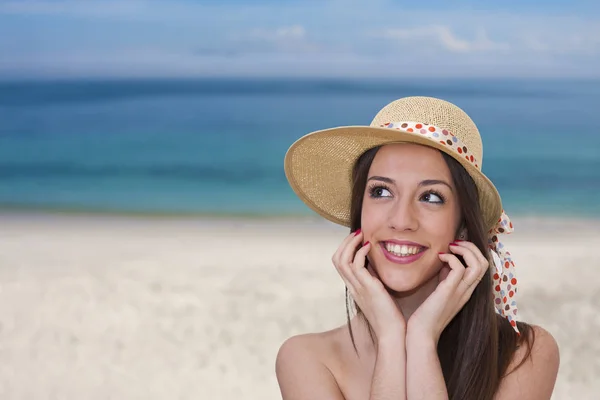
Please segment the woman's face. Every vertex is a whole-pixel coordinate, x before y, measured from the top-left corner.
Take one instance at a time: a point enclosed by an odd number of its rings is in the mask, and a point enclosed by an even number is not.
[[[412,144],[391,144],[382,147],[376,154],[369,171],[363,201],[361,229],[364,233],[364,240],[373,243],[368,257],[384,284],[391,289],[398,292],[410,291],[419,287],[436,275],[443,265],[438,256],[438,252],[449,252],[448,246],[454,240],[459,223],[460,213],[456,192],[449,169],[440,152],[428,147]]]

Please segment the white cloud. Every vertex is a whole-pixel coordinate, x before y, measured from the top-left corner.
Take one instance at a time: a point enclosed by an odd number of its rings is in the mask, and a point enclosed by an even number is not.
[[[234,48],[237,53],[241,54],[261,52],[298,53],[297,54],[319,52],[319,46],[308,38],[307,30],[301,25],[294,25],[278,27],[270,29],[262,28],[255,28],[245,32],[237,33],[230,35],[229,40],[224,45],[225,47]]]
[[[447,26],[434,25],[430,26],[411,28],[389,28],[373,34],[373,36],[395,40],[400,42],[414,45],[414,47],[432,45],[438,45],[449,52],[460,53],[464,53],[481,52],[499,50],[508,50],[511,48],[507,43],[495,42],[489,39],[487,32],[482,28],[478,29],[475,37],[471,40],[460,38]]]

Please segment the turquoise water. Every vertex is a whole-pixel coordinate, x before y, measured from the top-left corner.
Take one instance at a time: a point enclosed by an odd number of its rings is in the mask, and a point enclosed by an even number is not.
[[[283,172],[283,160],[286,149],[298,138],[311,131],[341,125],[368,124],[379,109],[392,100],[409,95],[436,96],[453,102],[469,113],[482,132],[484,147],[483,170],[497,185],[508,213],[586,215],[600,216],[600,82],[569,81],[467,80],[408,81],[256,80],[149,80],[141,81],[0,82],[0,208],[26,208],[157,213],[249,214],[270,215],[291,214],[312,215],[311,211],[297,199],[288,185]]]

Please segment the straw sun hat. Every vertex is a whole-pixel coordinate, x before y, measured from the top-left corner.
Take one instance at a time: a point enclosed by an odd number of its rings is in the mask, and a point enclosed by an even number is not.
[[[516,302],[517,282],[513,262],[510,254],[496,236],[501,233],[511,233],[513,229],[512,223],[503,210],[500,196],[494,185],[481,171],[483,157],[481,136],[474,122],[465,112],[455,105],[446,101],[429,97],[406,97],[392,102],[379,111],[369,126],[345,126],[316,131],[297,140],[287,151],[284,162],[285,174],[292,188],[301,200],[320,215],[333,222],[345,226],[350,226],[350,207],[352,187],[352,171],[355,163],[364,152],[374,147],[391,143],[414,143],[438,149],[456,159],[472,177],[478,189],[479,199],[485,226],[488,231],[488,246],[496,269],[493,275],[496,312],[507,318],[518,334],[518,329],[516,325],[517,306]]]
[[[286,176],[292,188],[302,201],[323,217],[339,225],[350,226],[350,204],[352,185],[352,169],[358,158],[368,149],[389,143],[406,142],[430,146],[446,153],[458,161],[472,177],[478,189],[485,227],[490,230],[498,221],[502,212],[501,199],[495,186],[481,171],[483,158],[481,137],[475,124],[465,112],[455,105],[443,100],[427,97],[407,97],[392,102],[379,111],[369,126],[348,126],[332,128],[313,132],[297,140],[289,149],[285,158],[284,167]]]

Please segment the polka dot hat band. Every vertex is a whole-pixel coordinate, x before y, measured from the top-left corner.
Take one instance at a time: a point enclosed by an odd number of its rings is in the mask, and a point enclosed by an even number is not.
[[[517,319],[517,304],[516,300],[517,288],[517,281],[514,263],[504,244],[498,238],[498,234],[508,234],[513,232],[513,224],[503,210],[502,214],[497,223],[488,233],[488,244],[494,263],[495,271],[493,275],[493,285],[494,301],[496,312],[506,318],[516,332],[520,334],[516,323]],[[401,129],[413,133],[418,133],[447,147],[456,153],[457,157],[462,157],[479,169],[478,161],[465,145],[455,136],[447,130],[417,122],[403,121],[399,122],[383,123],[380,128]]]

